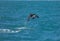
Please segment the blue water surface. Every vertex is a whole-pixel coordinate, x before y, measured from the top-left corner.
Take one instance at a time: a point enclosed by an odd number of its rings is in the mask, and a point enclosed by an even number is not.
[[[0,29],[8,29],[6,28],[11,29],[22,27],[32,28],[30,29],[22,30],[21,32],[17,33],[0,33],[0,41],[60,41],[60,2],[56,1],[58,2],[54,1],[44,1],[46,2],[42,1],[38,2],[40,1],[29,1],[31,2],[25,1],[14,1],[16,2],[12,1],[0,1]],[[32,19],[26,23],[27,17],[30,13],[33,13],[38,15],[39,17],[40,18]]]

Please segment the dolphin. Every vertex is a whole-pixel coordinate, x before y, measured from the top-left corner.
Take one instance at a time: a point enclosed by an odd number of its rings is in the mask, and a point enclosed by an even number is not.
[[[29,21],[31,19],[39,18],[39,16],[35,14],[30,14],[28,17],[27,21]]]

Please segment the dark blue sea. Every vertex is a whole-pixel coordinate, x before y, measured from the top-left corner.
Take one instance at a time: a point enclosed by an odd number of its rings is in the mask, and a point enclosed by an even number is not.
[[[60,2],[58,1],[0,1],[0,41],[60,41]],[[29,20],[31,21],[27,21],[27,18],[30,13],[31,13],[35,14],[39,16],[39,18],[31,19]],[[15,33],[13,32],[18,31],[20,32]],[[21,29],[16,29],[18,28],[23,28]],[[9,29],[9,30],[5,30],[8,29]],[[8,31],[10,30],[10,32]],[[25,28],[27,29],[24,29]]]

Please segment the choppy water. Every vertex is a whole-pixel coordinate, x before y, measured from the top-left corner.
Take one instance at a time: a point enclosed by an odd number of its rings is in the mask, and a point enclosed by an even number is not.
[[[0,33],[0,41],[60,41],[60,2],[56,1],[58,2],[49,1],[51,2],[44,1],[46,2],[39,1],[41,2],[36,1],[38,2],[34,1],[36,2],[31,1],[33,2],[27,2],[29,1],[24,2],[20,1],[21,2],[15,1],[16,2],[10,1],[11,2],[6,1],[4,2],[0,1],[0,29],[8,29],[15,30],[13,29],[17,30],[14,28],[19,28],[24,27],[29,28],[31,29],[22,29],[20,32],[16,33],[6,33],[3,31],[1,31],[5,33]],[[33,13],[37,14],[40,18],[36,19],[33,19],[26,23],[26,19],[29,14],[29,13]]]

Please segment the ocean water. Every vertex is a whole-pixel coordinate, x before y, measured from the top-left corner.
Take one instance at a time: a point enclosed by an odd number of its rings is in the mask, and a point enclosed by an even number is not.
[[[31,2],[27,1],[0,1],[0,41],[60,41],[60,2],[58,1],[29,1]],[[31,20],[27,22],[27,18],[30,13],[33,13],[38,15],[40,17],[35,19],[29,19]],[[13,30],[14,31],[15,30],[19,31],[17,30],[22,30],[16,33],[11,32],[13,33],[11,33],[10,34],[8,30],[6,32],[6,29],[9,29],[10,31]],[[18,28],[23,28],[21,29],[16,29]],[[28,29],[23,29],[26,28]],[[3,30],[4,28],[5,30]]]

